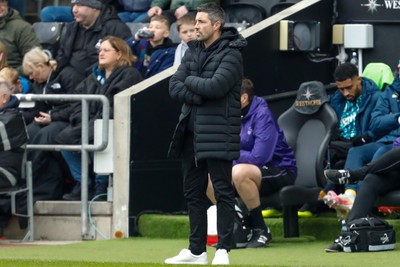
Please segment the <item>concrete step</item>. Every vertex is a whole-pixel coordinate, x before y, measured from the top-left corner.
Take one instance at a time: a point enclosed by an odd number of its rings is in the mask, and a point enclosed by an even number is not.
[[[34,208],[34,234],[35,240],[64,241],[77,241],[82,240],[81,205],[81,201],[36,201]],[[88,214],[88,223],[87,227],[89,234],[85,239],[102,240],[109,239],[113,236],[111,232],[112,226],[112,203],[104,201],[95,202],[89,203],[90,212]],[[12,217],[8,225],[3,232],[5,238],[12,239],[22,239],[27,231],[19,229],[18,218]]]

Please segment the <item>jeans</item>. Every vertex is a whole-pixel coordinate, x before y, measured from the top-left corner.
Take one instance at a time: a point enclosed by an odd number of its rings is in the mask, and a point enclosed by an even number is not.
[[[392,148],[392,144],[389,144],[377,142],[373,142],[364,145],[350,148],[346,161],[345,165],[345,169],[353,170],[359,168],[372,161],[378,158],[386,152]],[[357,192],[362,182],[357,182],[359,183],[353,185],[351,184],[345,186],[345,189],[353,189]]]
[[[149,18],[147,14],[147,12],[121,12],[117,14],[123,23],[132,22],[142,22],[148,20]]]
[[[377,142],[373,142],[361,146],[353,147],[349,149],[344,168],[351,170],[357,169],[372,161],[377,159],[392,148],[392,144],[389,144]],[[362,182],[357,182],[359,183],[345,185],[345,190],[351,189],[357,192],[360,187]],[[327,185],[324,190],[326,193],[330,190],[334,190],[335,186],[333,183],[328,180]]]
[[[47,6],[42,9],[40,16],[42,22],[73,22],[74,18],[71,7],[69,6]],[[129,22],[137,22],[148,21],[149,17],[147,16],[147,12],[119,12],[118,15],[123,23]]]
[[[45,7],[41,10],[40,17],[42,22],[72,22],[74,19],[71,6],[49,6]]]
[[[78,182],[81,182],[82,178],[81,157],[81,153],[66,151],[62,151],[61,153],[69,168],[72,176],[73,176],[74,180]],[[97,175],[96,173],[95,178],[95,183],[106,184],[108,183],[108,176],[104,175]],[[88,185],[90,186],[92,183],[92,178],[91,180],[89,176]],[[90,153],[90,158],[93,159],[93,153]]]
[[[8,0],[9,7],[10,7],[17,10],[22,18],[23,16],[24,18],[25,10],[25,1],[19,0]]]

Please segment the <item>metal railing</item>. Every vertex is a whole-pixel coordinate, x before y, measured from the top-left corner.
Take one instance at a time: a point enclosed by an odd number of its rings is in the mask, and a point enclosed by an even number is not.
[[[103,95],[70,95],[66,94],[60,95],[53,95],[23,94],[17,96],[21,102],[49,101],[63,101],[61,102],[81,101],[82,107],[82,118],[81,141],[81,145],[60,145],[52,144],[44,145],[30,144],[26,147],[30,150],[44,150],[59,151],[63,150],[72,151],[81,151],[81,179],[81,230],[82,240],[91,240],[95,239],[94,232],[89,223],[88,214],[88,192],[89,160],[89,152],[98,151],[102,151],[107,147],[109,135],[108,135],[110,107],[108,98]],[[102,103],[102,138],[100,144],[89,144],[89,101],[97,101]]]

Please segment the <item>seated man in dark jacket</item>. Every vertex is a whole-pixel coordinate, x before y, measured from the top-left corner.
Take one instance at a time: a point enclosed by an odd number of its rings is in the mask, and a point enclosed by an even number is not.
[[[56,59],[59,71],[65,67],[70,66],[78,72],[84,75],[85,77],[89,75],[93,66],[97,63],[98,57],[98,51],[101,39],[110,35],[126,40],[132,35],[128,26],[121,22],[114,9],[101,3],[103,2],[96,0],[71,0],[72,10],[75,20],[71,23],[67,25],[66,31],[60,42],[60,47],[57,53]]]
[[[375,107],[381,92],[378,87],[373,81],[358,74],[358,70],[356,66],[350,63],[344,63],[336,68],[334,75],[337,88],[336,92],[330,96],[330,103],[337,115],[338,121],[336,136],[332,137],[329,150],[330,154],[330,163],[333,168],[338,168],[337,164],[346,160],[350,148],[360,146],[374,141],[376,137],[372,128],[372,113]],[[352,205],[359,186],[358,184],[346,185],[344,194],[336,195],[335,191],[335,187],[332,183],[328,182],[325,188],[321,191],[320,196],[329,206],[336,209],[339,217],[345,216]],[[308,212],[304,205],[299,214],[299,216],[311,215],[309,210]]]

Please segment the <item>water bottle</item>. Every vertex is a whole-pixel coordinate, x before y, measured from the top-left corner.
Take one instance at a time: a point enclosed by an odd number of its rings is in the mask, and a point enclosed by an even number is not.
[[[345,220],[342,220],[341,223],[341,230],[342,234],[344,233],[348,233],[348,228],[347,224]]]
[[[358,63],[358,59],[357,54],[356,52],[352,52],[352,56],[350,60],[350,63],[356,65],[357,67]]]

